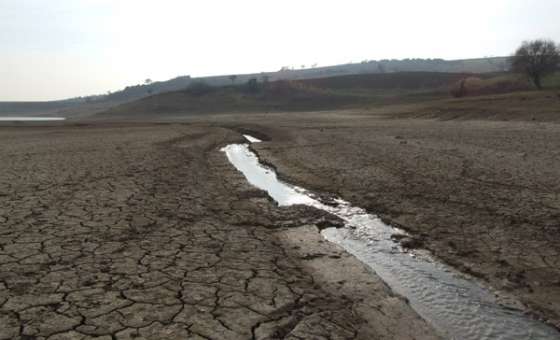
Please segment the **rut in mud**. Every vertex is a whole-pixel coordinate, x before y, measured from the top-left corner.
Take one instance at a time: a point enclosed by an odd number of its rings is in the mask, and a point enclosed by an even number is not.
[[[406,252],[392,239],[397,235],[404,236],[402,232],[385,224],[378,218],[342,200],[336,200],[332,203],[326,204],[305,189],[287,184],[278,180],[274,171],[260,164],[258,158],[250,149],[248,144],[231,144],[223,149],[231,163],[242,172],[250,183],[266,192],[280,205],[305,204],[333,214],[345,221],[345,227],[341,229],[330,228],[323,231],[323,236],[330,241],[340,245],[370,267],[387,282],[392,289],[409,299],[412,307],[441,333],[448,338],[459,339],[558,339],[560,335],[554,328],[533,319],[516,309],[502,306],[491,292],[479,283],[449,267],[424,255],[417,256]],[[257,138],[245,135],[246,139],[251,143],[260,142]]]

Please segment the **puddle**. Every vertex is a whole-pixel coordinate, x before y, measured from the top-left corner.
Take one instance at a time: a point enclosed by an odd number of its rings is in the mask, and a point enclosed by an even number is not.
[[[260,164],[258,158],[249,148],[249,144],[233,144],[222,148],[229,160],[247,179],[251,184],[267,192],[281,206],[297,204],[309,205],[336,215],[345,221],[345,228],[338,229],[330,228],[321,232],[326,239],[341,246],[371,268],[396,292],[404,296],[410,301],[410,305],[443,336],[448,339],[459,340],[523,340],[560,339],[560,333],[555,329],[526,315],[521,311],[501,306],[494,295],[477,281],[463,275],[454,269],[427,256],[415,256],[405,252],[391,239],[391,235],[403,232],[385,224],[377,217],[342,200],[335,200],[335,204],[325,205],[311,193],[302,188],[279,181],[274,171]],[[253,144],[261,141],[245,134],[246,139]]]
[[[246,138],[250,143],[257,143],[262,142],[261,140],[252,136],[248,135],[243,135],[245,139]]]
[[[0,117],[0,122],[35,122],[35,121],[39,122],[52,121],[63,121],[67,118],[61,117]]]

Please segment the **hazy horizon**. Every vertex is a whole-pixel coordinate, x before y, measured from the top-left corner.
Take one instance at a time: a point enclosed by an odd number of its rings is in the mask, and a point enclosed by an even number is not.
[[[0,101],[51,100],[102,93],[121,89],[126,86],[142,83],[144,79],[164,80],[183,75],[200,76],[275,71],[284,66],[318,65],[322,66],[376,59],[431,58],[462,59],[510,55],[523,40],[542,38],[560,40],[560,27],[557,23],[557,15],[560,11],[560,1],[544,0],[535,3],[525,0],[499,0],[488,3],[481,0],[462,2],[435,0],[421,2],[405,1],[321,1],[269,3],[253,0],[233,2],[207,1],[195,4],[172,0],[154,2],[134,0],[59,0],[46,2],[38,0],[0,0],[0,95]]]

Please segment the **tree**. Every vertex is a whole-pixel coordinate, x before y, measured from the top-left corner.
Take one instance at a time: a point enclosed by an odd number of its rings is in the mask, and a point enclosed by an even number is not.
[[[258,82],[256,78],[252,78],[248,80],[246,86],[247,92],[252,93],[257,93],[259,90],[259,86]]]
[[[144,83],[147,87],[147,92],[150,96],[153,92],[153,89],[151,85],[154,82],[149,78],[147,78]]]
[[[541,81],[543,77],[556,71],[558,66],[560,63],[560,50],[552,40],[539,39],[532,41],[525,41],[517,50],[512,58],[511,64],[513,72],[525,73],[538,89],[542,89],[542,85]]]
[[[234,85],[236,78],[237,80],[237,75],[231,75],[228,77],[231,81],[233,86],[233,83]]]

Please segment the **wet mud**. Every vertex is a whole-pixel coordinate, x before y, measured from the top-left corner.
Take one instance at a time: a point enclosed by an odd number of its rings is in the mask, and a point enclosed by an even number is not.
[[[517,306],[535,318],[543,319],[556,326],[560,326],[560,203],[558,174],[560,170],[560,124],[534,121],[442,121],[423,119],[398,119],[356,111],[275,116],[255,117],[244,125],[253,124],[252,129],[265,134],[270,141],[251,146],[265,164],[273,164],[280,178],[326,196],[333,194],[380,216],[386,223],[406,230],[410,235],[401,240],[406,247],[426,249],[438,259],[489,284],[506,303],[511,296],[522,303]]]
[[[248,143],[240,144],[231,144],[222,148],[229,160],[247,179],[251,184],[263,190],[280,205],[290,205],[303,204],[328,212],[341,219],[342,225],[323,229],[322,234],[327,240],[340,245],[372,269],[393,289],[407,298],[413,308],[446,338],[470,340],[556,339],[560,338],[560,333],[555,329],[524,314],[523,310],[518,310],[519,303],[508,306],[502,306],[503,301],[495,298],[490,290],[474,277],[469,277],[425,254],[410,251],[410,242],[404,242],[410,236],[398,229],[385,224],[376,216],[337,198],[325,201],[303,188],[294,186],[279,180],[274,170],[262,164],[254,152],[250,150],[250,146],[261,141],[245,134]],[[401,246],[397,243],[400,239]]]

